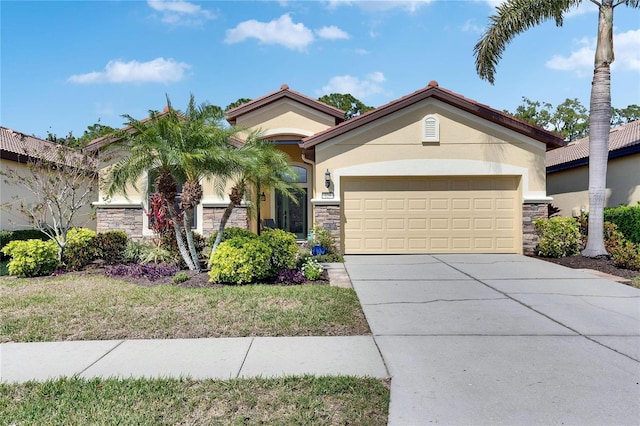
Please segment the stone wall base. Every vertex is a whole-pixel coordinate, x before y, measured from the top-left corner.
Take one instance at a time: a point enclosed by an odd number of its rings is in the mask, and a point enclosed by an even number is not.
[[[535,254],[535,251],[538,244],[538,237],[535,232],[533,221],[538,218],[548,218],[548,203],[532,203],[530,204],[523,204],[522,213],[523,251],[524,255],[531,255]]]
[[[135,241],[142,241],[144,238],[142,233],[143,219],[143,208],[96,208],[96,231],[99,233],[114,230],[119,230],[125,232],[129,238]]]
[[[341,230],[340,209],[340,205],[316,205],[314,208],[314,223],[320,225],[322,228],[330,231],[336,243],[336,249],[341,250]]]
[[[220,221],[227,207],[203,207],[203,216],[202,233],[205,238],[208,237],[218,230],[220,223]],[[249,220],[246,207],[235,207],[225,227],[238,227],[246,229],[249,229]]]

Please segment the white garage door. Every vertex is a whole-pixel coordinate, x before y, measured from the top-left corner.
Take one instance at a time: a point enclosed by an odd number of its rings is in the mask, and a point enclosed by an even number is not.
[[[469,176],[465,177],[401,177],[343,178],[342,185],[343,227],[344,249],[346,254],[425,253],[522,253],[520,177],[489,176],[485,177]]]

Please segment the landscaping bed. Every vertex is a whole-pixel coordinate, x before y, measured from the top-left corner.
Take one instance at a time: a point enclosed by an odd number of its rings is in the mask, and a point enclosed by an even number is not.
[[[553,258],[537,256],[535,257],[539,259],[575,269],[589,269],[598,271],[623,278],[632,279],[640,276],[640,271],[636,271],[628,269],[624,269],[616,266],[611,258],[588,258],[581,255],[574,255],[565,257]]]

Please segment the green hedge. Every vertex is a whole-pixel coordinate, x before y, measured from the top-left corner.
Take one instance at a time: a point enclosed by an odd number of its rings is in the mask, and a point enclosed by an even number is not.
[[[604,213],[604,221],[613,223],[617,225],[619,231],[624,235],[625,239],[636,244],[640,244],[640,205],[635,206],[622,206],[609,208],[605,208]]]
[[[211,256],[209,263],[210,269],[209,274],[211,282],[217,283],[240,284],[251,283],[266,278],[270,273],[270,268],[272,252],[270,248],[263,242],[256,238],[236,237],[220,243],[217,249]]]
[[[539,237],[538,248],[538,253],[540,256],[557,258],[558,257],[572,256],[579,253],[581,245],[581,236],[578,221],[573,218],[558,218],[544,219],[540,218],[533,221],[536,233]]]
[[[51,240],[47,241],[43,241],[39,239],[31,239],[27,240],[14,240],[1,249],[5,255],[11,256],[11,260],[8,264],[8,271],[10,275],[16,275],[20,277],[32,277],[52,274],[58,266],[58,248],[55,242]]]

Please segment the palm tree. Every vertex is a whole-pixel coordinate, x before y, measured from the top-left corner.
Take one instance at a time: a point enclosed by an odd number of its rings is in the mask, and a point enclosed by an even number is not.
[[[192,94],[187,109],[184,113],[173,108],[167,95],[167,107],[164,112],[150,111],[149,119],[137,120],[128,115],[123,116],[129,121],[126,131],[120,132],[121,143],[127,143],[130,149],[129,154],[116,163],[110,170],[107,180],[107,194],[112,195],[118,192],[125,192],[127,186],[135,187],[139,178],[150,171],[158,172],[154,183],[156,190],[167,202],[167,210],[172,220],[178,249],[189,269],[199,271],[200,265],[194,242],[190,219],[194,210],[201,201],[203,194],[201,182],[205,177],[229,177],[239,168],[242,160],[229,142],[231,137],[240,130],[233,127],[222,127],[220,110],[208,104],[197,106]],[[182,187],[180,209],[176,209],[175,202],[180,184]],[[186,236],[187,244],[183,240],[183,230]]]
[[[589,146],[589,201],[590,205],[589,220],[589,237],[587,245],[582,254],[586,257],[607,256],[603,238],[603,215],[606,190],[606,177],[611,110],[610,66],[614,59],[613,40],[613,13],[615,8],[623,4],[635,8],[639,6],[640,0],[589,0],[598,6],[599,14],[590,105]],[[474,48],[474,54],[476,58],[476,70],[479,76],[493,84],[497,64],[508,43],[517,35],[534,26],[552,18],[558,26],[562,26],[564,16],[570,9],[578,6],[583,0],[508,0],[497,8],[497,14],[490,16],[490,25]]]
[[[261,139],[259,132],[254,132],[248,135],[246,142],[237,150],[245,157],[249,159],[232,179],[234,184],[229,195],[230,201],[221,219],[217,236],[212,248],[212,254],[216,250],[221,240],[227,222],[234,208],[240,205],[245,198],[251,200],[249,207],[255,206],[259,208],[261,190],[277,190],[297,203],[297,199],[293,193],[298,186],[294,184],[296,172],[290,167],[288,155],[277,149],[271,142]]]

